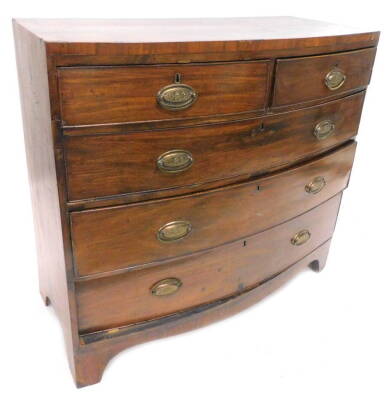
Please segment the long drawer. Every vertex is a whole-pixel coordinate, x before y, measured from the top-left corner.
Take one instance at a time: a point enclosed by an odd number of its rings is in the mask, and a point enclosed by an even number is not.
[[[72,67],[58,68],[58,75],[63,125],[80,125],[169,120],[225,114],[231,114],[263,110],[267,104],[271,62],[265,60],[257,61],[193,64],[181,64],[126,66]]]
[[[150,263],[187,254],[193,252],[216,246],[251,235],[287,220],[316,206],[344,189],[347,184],[353,160],[356,144],[353,142],[330,154],[285,171],[245,183],[222,188],[192,195],[115,207],[71,213],[71,224],[75,267],[80,276],[115,270],[136,265]]]
[[[247,174],[256,174],[272,168],[276,168],[312,155],[317,154],[348,140],[357,134],[364,96],[363,92],[340,100],[303,110],[268,116],[262,119],[236,123],[220,124],[199,127],[123,134],[65,137],[65,152],[67,171],[68,195],[69,201],[108,196],[168,189],[199,184]]]
[[[243,292],[278,273],[305,256],[330,238],[334,229],[341,196],[337,195],[320,206],[294,219],[242,241],[235,242],[198,255],[191,256],[154,267],[98,279],[76,282],[76,293],[78,308],[79,328],[82,333],[117,327],[157,318]]]

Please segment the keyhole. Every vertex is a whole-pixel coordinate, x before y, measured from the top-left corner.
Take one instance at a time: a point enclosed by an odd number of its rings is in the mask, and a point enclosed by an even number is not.
[[[252,129],[251,134],[252,137],[254,137],[259,134],[264,132],[265,129],[264,124],[262,121],[256,128]]]
[[[177,73],[175,74],[174,83],[181,83],[181,75],[180,73]]]

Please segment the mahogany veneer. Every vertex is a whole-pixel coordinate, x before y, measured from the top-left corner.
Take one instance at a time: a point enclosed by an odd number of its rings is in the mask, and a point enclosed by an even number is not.
[[[152,190],[165,191],[178,187],[196,185],[228,178],[260,173],[301,160],[307,156],[321,153],[354,137],[357,133],[364,97],[364,91],[348,97],[304,110],[288,112],[242,122],[227,123],[169,130],[142,132],[134,132],[130,134],[92,135],[65,137],[64,142],[67,171],[68,195],[70,201],[99,197],[141,193]],[[174,148],[188,150],[195,161],[190,169],[181,174],[162,174],[155,166],[158,156]],[[318,141],[312,134],[317,123],[329,119],[336,123],[336,134],[322,141]]]
[[[339,93],[344,94],[351,92],[360,88],[365,88],[369,83],[376,51],[376,47],[362,50],[311,57],[304,57],[278,60],[276,64],[276,77],[272,105],[273,108],[288,105],[295,105],[323,98],[330,97]],[[346,79],[343,85],[334,92],[330,92],[322,83],[322,78],[333,66],[341,70],[346,71]],[[303,86],[303,90],[299,89]]]
[[[323,204],[298,217],[260,233],[236,242],[174,261],[162,264],[157,268],[148,268],[93,280],[77,282],[77,300],[79,308],[79,328],[81,333],[92,332],[119,327],[157,318],[221,299],[245,291],[270,278],[297,261],[331,238],[333,232],[341,197],[341,193]],[[173,296],[168,296],[162,301],[142,289],[151,287],[155,282],[171,276],[178,276],[182,283],[182,288]],[[293,246],[289,239],[302,228],[307,228],[313,237],[303,246]]]
[[[92,124],[130,122],[153,120],[176,119],[176,113],[159,107],[155,100],[155,94],[163,87],[173,83],[177,69],[175,65],[143,66],[125,67],[67,67],[58,69],[59,89],[61,101],[62,119],[64,125],[88,125]],[[272,71],[269,61],[251,61],[243,62],[188,64],[179,67],[180,78],[182,83],[195,87],[199,95],[195,105],[179,113],[179,118],[184,118],[197,116],[225,114],[263,110],[267,102],[268,88]]]
[[[288,17],[191,20],[17,20],[14,26],[27,155],[38,249],[40,291],[45,302],[54,306],[63,327],[71,370],[78,387],[98,382],[109,359],[126,347],[201,326],[233,314],[263,298],[307,265],[318,272],[325,264],[342,194],[348,183],[356,146],[353,139],[357,134],[366,88],[370,80],[379,32],[365,32],[331,24]]]
[[[351,142],[346,147],[326,156],[266,177],[189,195],[121,206],[104,208],[70,213],[74,256],[74,266],[79,275],[87,275],[145,264],[179,256],[221,245],[239,238],[246,237],[274,226],[318,205],[343,190],[347,184],[354,156],[355,143]],[[169,222],[179,219],[188,220],[192,225],[192,231],[187,238],[169,243],[164,243],[156,239],[158,228]],[[312,195],[304,190],[304,186],[315,176],[324,176],[327,182],[324,190]]]

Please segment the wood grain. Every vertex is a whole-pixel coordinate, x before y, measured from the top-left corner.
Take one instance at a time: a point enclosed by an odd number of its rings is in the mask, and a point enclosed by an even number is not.
[[[330,55],[326,55],[278,60],[276,64],[276,75],[272,106],[273,108],[302,103],[341,94],[360,88],[365,88],[369,83],[372,71],[376,50],[375,48],[371,48],[357,51]],[[324,83],[326,75],[334,68],[338,68],[346,74],[346,80],[342,87],[334,91],[329,90]]]
[[[79,275],[88,275],[148,263],[179,256],[212,247],[250,235],[280,223],[316,206],[345,188],[347,184],[355,150],[355,144],[353,143],[343,149],[325,157],[290,170],[248,183],[192,195],[131,205],[89,211],[73,212],[71,216],[75,266]],[[170,243],[162,243],[157,238],[158,229],[170,221],[185,220],[191,222],[193,230],[186,238]],[[319,194],[310,194],[305,191],[305,186],[317,176],[324,176],[327,184]]]
[[[289,281],[304,268],[319,264],[323,268],[325,264],[330,246],[330,240],[302,259],[291,265],[279,274],[255,287],[236,296],[232,296],[212,303],[141,324],[121,327],[82,335],[81,340],[83,344],[77,354],[77,363],[79,367],[76,382],[78,387],[94,384],[100,381],[104,370],[110,359],[126,348],[149,341],[178,334],[205,326],[211,323],[233,315],[256,303]]]
[[[48,55],[106,56],[110,60],[115,57],[131,56],[131,63],[158,62],[191,62],[199,59],[203,61],[222,58],[230,60],[243,59],[252,59],[268,54],[275,57],[330,52],[376,46],[379,38],[379,32],[363,30],[325,22],[291,17],[255,17],[249,18],[153,19],[77,20],[61,19],[21,19],[17,21],[46,42]],[[86,59],[90,64],[90,58]]]
[[[156,267],[100,279],[77,283],[76,293],[79,309],[79,324],[81,333],[90,332],[116,327],[153,319],[192,307],[214,301],[246,290],[275,275],[305,256],[330,238],[334,229],[341,197],[338,195],[320,206],[293,220],[245,240],[222,247],[198,256],[193,256]],[[173,295],[158,297],[152,295],[150,289],[157,281],[174,276],[182,281],[182,287]],[[293,246],[289,240],[301,229],[308,229],[311,234],[310,240],[302,246]]]
[[[269,116],[261,119],[237,123],[203,126],[204,127],[114,135],[104,135],[77,137],[66,137],[65,142],[68,190],[69,200],[77,200],[90,198],[169,189],[196,184],[195,191],[199,184],[238,176],[262,173],[322,152],[354,137],[357,133],[365,93],[360,93],[344,99],[305,110]],[[190,170],[177,174],[165,174],[158,170],[156,162],[160,155],[172,149],[185,149],[193,155],[194,162]],[[315,126],[319,121],[331,119],[336,125],[335,135],[325,140],[317,140],[313,133]]]
[[[325,263],[340,197],[336,194],[347,185],[355,144],[347,142],[356,135],[364,96],[363,89],[368,83],[379,32],[371,32],[320,22],[287,17],[162,20],[16,20],[14,26],[26,145],[38,249],[40,290],[46,304],[51,302],[63,326],[70,367],[78,387],[98,382],[109,359],[129,346],[196,328],[233,314],[256,302],[285,282],[306,265],[318,271]],[[148,245],[151,225],[167,217],[177,217],[178,213],[191,215],[200,228],[180,243],[182,247],[163,251]],[[182,73],[183,82],[199,88],[200,100],[181,114],[169,114],[155,106],[155,90],[170,82],[176,72]],[[155,157],[173,146],[185,146],[196,155],[193,168],[169,181],[155,170]],[[333,61],[351,72],[343,90],[327,97],[314,79]],[[185,281],[180,292],[155,304],[147,293],[155,278],[177,273]],[[316,142],[310,129],[321,119],[333,119],[337,128],[335,134],[324,141]],[[313,237],[304,246],[288,248],[290,235],[306,227],[312,230]],[[308,194],[303,187],[317,174],[326,176],[327,185],[318,195]],[[275,71],[279,73],[275,87],[286,105],[271,105]],[[82,275],[78,275],[73,255],[81,259]],[[127,266],[148,257],[157,261]],[[71,240],[71,223],[74,231],[74,255]],[[91,211],[72,212],[85,207]],[[94,216],[101,216],[101,225]]]
[[[236,113],[261,110],[266,106],[270,76],[270,64],[267,60],[241,63],[173,65],[115,67],[86,67],[62,68],[58,70],[59,86],[61,97],[62,120],[64,125],[80,125],[174,119],[201,116]],[[156,103],[156,94],[165,86],[173,84],[177,73],[181,74],[181,82],[192,87],[198,95],[197,101],[187,109],[173,111],[164,109]]]
[[[54,128],[50,119],[50,104],[47,72],[48,68],[44,43],[17,24],[14,24],[14,33],[21,99],[25,143],[35,230],[39,272],[39,283],[41,295],[46,305],[52,305],[62,325],[71,370],[75,374],[76,366],[74,360],[74,355],[79,343],[77,322],[74,316],[74,292],[69,289],[69,282],[63,234],[66,229],[63,225],[63,209],[64,203],[60,201],[60,191],[57,176],[54,136]]]

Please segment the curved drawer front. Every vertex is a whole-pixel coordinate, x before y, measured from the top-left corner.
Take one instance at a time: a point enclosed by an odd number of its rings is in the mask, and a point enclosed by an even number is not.
[[[208,182],[240,175],[256,173],[282,166],[313,154],[320,153],[349,139],[357,134],[364,96],[364,92],[346,98],[303,110],[284,113],[246,122],[161,131],[112,135],[73,137],[65,137],[68,192],[69,200],[77,200],[153,190],[160,190]]]
[[[182,65],[174,64],[151,66],[101,67],[67,67],[58,69],[59,86],[63,124],[68,126],[150,121],[179,119],[224,114],[230,114],[263,110],[267,101],[267,91],[270,73],[270,64],[267,60],[257,61]]]
[[[344,53],[340,53],[309,57],[282,59],[277,61],[276,70],[276,76],[272,107],[278,107],[292,105],[321,99],[367,87],[369,83],[376,51],[375,48],[361,50]]]
[[[109,277],[77,282],[76,287],[80,331],[84,333],[126,325],[156,318],[204,304],[245,291],[285,269],[308,254],[330,238],[334,228],[340,200],[340,194],[329,200],[322,205],[294,219],[242,241],[219,247],[208,252],[192,256],[165,264],[137,271],[133,271]],[[301,245],[292,245],[292,239],[303,230],[309,231],[310,238]]]
[[[246,183],[192,195],[109,208],[76,212],[71,213],[72,235],[75,264],[79,275],[86,275],[118,269],[133,265],[153,262],[178,256],[216,246],[251,235],[287,220],[316,206],[342,190],[347,184],[356,145],[352,143],[333,153],[284,172]]]

